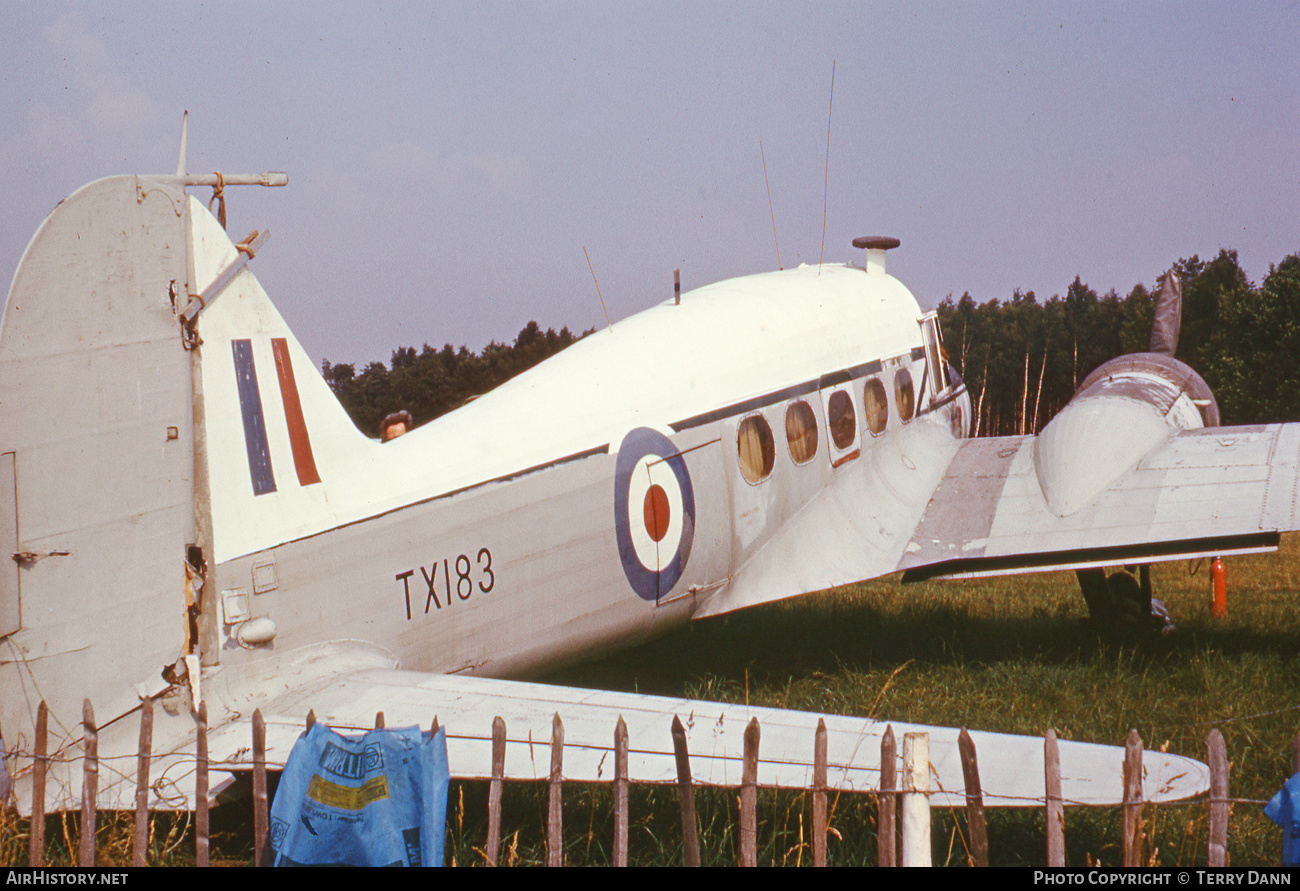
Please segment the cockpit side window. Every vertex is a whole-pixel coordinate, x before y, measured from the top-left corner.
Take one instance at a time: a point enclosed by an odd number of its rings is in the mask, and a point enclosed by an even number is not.
[[[932,311],[927,313],[919,320],[923,339],[923,347],[925,353],[929,395],[930,402],[942,399],[954,384],[948,379],[946,361],[941,332],[936,312]]]

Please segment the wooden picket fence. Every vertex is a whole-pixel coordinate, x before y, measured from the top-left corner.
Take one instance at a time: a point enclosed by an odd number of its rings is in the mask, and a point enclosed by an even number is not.
[[[929,767],[927,734],[904,734],[902,788],[897,788],[894,771],[883,771],[880,791],[871,793],[878,805],[878,866],[930,865]],[[1226,866],[1229,805],[1227,748],[1217,728],[1206,737],[1211,784],[1208,800],[1208,866]],[[1133,729],[1125,744],[1122,859],[1125,867],[1142,866],[1142,741]],[[742,774],[739,790],[739,866],[755,866],[757,861],[757,781],[760,726],[755,718],[745,729]],[[79,866],[95,866],[96,793],[98,777],[97,732],[92,705],[88,699],[83,706],[84,760]],[[972,738],[963,729],[958,740],[966,788],[966,810],[970,862],[978,867],[988,865],[988,845],[977,757]],[[1057,737],[1050,729],[1045,735],[1046,866],[1065,866],[1064,816]],[[698,866],[702,863],[685,728],[676,716],[672,723],[682,828],[684,866]],[[252,717],[252,770],[255,865],[267,865],[269,853],[265,723],[259,709]],[[34,746],[29,865],[44,866],[45,801],[48,710],[43,700],[38,707]],[[146,866],[153,714],[151,701],[142,702],[133,849],[133,866]],[[547,817],[547,866],[563,866],[562,806],[564,726],[558,713],[553,722]],[[614,864],[627,866],[629,814],[628,731],[621,717],[614,731]],[[196,717],[196,866],[209,866],[209,768],[206,705],[201,704]],[[811,789],[813,825],[812,842],[814,866],[825,866],[827,853],[827,798],[834,790],[827,785],[827,740],[824,722],[819,722],[814,742],[814,777]],[[507,725],[497,716],[492,729],[492,775],[488,787],[488,829],[484,851],[488,865],[497,865],[501,838],[501,813]],[[881,764],[895,763],[897,752],[893,728],[888,727],[881,741]],[[1300,772],[1300,734],[1295,743],[1294,769]],[[374,726],[384,727],[383,712],[379,712]],[[316,718],[309,712],[306,725],[309,730]]]

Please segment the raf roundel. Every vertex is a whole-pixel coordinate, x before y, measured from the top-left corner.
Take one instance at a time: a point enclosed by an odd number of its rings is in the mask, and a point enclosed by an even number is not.
[[[624,437],[617,456],[614,487],[614,518],[619,554],[628,583],[641,598],[652,601],[668,594],[681,577],[690,555],[695,523],[695,505],[692,486],[685,462],[676,446],[665,436],[649,428],[636,428]]]

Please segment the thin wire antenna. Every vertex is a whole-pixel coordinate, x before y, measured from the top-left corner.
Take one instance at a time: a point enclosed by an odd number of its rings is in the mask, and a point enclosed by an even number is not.
[[[831,120],[833,108],[833,92],[835,68],[835,62],[833,59],[830,99],[828,110],[828,130],[827,143],[824,188],[823,229],[821,247],[819,254],[819,265],[818,274],[820,274],[824,252],[824,246],[827,216],[828,196],[829,156],[831,128]]]
[[[608,330],[612,333],[612,324],[609,318],[607,309],[604,301],[588,254],[584,244],[584,257],[586,257],[593,280],[597,290],[607,323]]]
[[[771,216],[778,263],[778,269],[783,269],[781,262],[774,217],[774,211],[770,191],[770,186],[766,169],[765,160],[765,155],[760,139],[760,152],[762,160],[765,182],[769,204],[769,209]]]

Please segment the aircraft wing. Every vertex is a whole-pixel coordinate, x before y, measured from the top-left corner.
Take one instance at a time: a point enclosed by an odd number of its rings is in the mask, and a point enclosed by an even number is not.
[[[905,570],[905,580],[956,578],[1135,563],[1275,550],[1280,532],[1300,529],[1300,423],[1267,426],[1189,429],[1170,436],[1078,510],[1062,518],[1049,509],[1035,469],[1035,436],[966,439],[957,443],[920,430],[904,451],[883,442],[855,473],[838,476],[775,535],[768,544],[695,614],[704,617]]]
[[[552,720],[559,713],[564,723],[563,777],[574,782],[610,782],[614,776],[613,731],[621,715],[629,732],[629,776],[634,783],[676,783],[675,759],[670,727],[675,714],[686,727],[693,780],[706,785],[738,785],[741,774],[744,728],[757,717],[761,733],[758,782],[765,787],[808,788],[811,784],[815,729],[822,715],[806,712],[454,675],[438,675],[400,670],[380,648],[356,642],[337,642],[280,655],[254,671],[225,675],[203,692],[209,708],[209,746],[214,792],[229,784],[233,772],[251,769],[250,714],[260,708],[266,723],[268,766],[280,768],[304,728],[307,711],[341,732],[373,728],[376,711],[384,711],[386,726],[429,726],[435,716],[447,732],[449,765],[454,779],[482,779],[491,777],[492,722],[499,715],[506,724],[505,778],[542,781],[550,775]],[[1043,739],[973,731],[986,806],[1031,806],[1043,802]],[[156,710],[150,807],[180,809],[194,807],[194,722],[186,708]],[[880,786],[880,741],[887,725],[867,718],[827,715],[829,786],[850,791],[872,791]],[[1113,804],[1122,801],[1122,748],[1066,741],[1060,743],[1063,798],[1081,804]],[[100,806],[128,810],[134,806],[138,721],[133,713],[100,731]],[[929,731],[935,806],[963,806],[965,798],[956,729],[893,723],[900,757],[904,732]],[[1176,800],[1200,794],[1208,788],[1208,768],[1192,759],[1154,752],[1145,755],[1145,800]],[[51,763],[52,786],[46,806],[77,806],[81,789],[79,753],[73,749]],[[17,799],[27,807],[31,795],[22,788]]]
[[[1300,492],[1300,423],[1249,427],[1190,429],[1170,437],[1079,510],[1061,518],[1048,509],[1034,466],[1035,437],[974,439],[963,442],[930,501],[899,563],[908,580],[931,577],[953,578],[1177,559],[1274,550],[1281,532],[1297,529],[1297,497]]]

